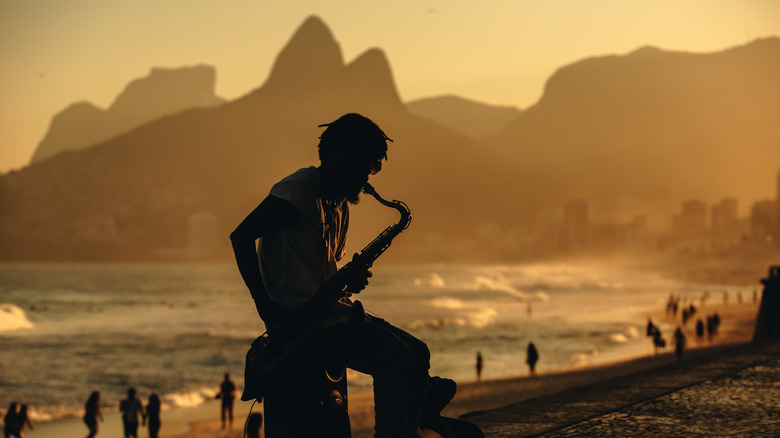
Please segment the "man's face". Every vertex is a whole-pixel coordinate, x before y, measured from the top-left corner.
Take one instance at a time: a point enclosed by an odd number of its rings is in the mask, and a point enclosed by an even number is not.
[[[337,160],[334,175],[334,184],[337,192],[344,196],[351,203],[356,205],[359,201],[359,196],[364,185],[368,182],[369,176],[378,173],[381,169],[381,156],[379,153],[370,151],[362,152],[357,152],[346,150],[340,156],[341,159]]]

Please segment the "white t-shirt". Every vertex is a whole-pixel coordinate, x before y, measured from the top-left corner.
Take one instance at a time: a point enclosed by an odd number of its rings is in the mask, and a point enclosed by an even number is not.
[[[338,271],[336,262],[344,256],[346,235],[348,224],[348,207],[346,202],[332,205],[323,201],[320,174],[316,167],[302,168],[271,187],[270,195],[289,201],[298,209],[301,219],[300,226],[294,230],[273,232],[262,237],[258,246],[258,260],[264,283],[271,299],[286,309],[291,310],[303,304],[316,293],[320,285]]]

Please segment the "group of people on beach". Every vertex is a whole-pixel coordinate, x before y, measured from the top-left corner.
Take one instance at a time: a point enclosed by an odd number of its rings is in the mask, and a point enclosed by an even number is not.
[[[123,430],[125,438],[138,438],[139,415],[141,419],[141,425],[148,425],[149,438],[158,438],[161,425],[160,417],[161,405],[160,396],[156,393],[152,393],[149,397],[146,407],[143,406],[141,401],[136,397],[136,390],[132,387],[128,389],[126,398],[120,401],[119,409],[122,415]],[[103,421],[101,410],[100,393],[95,390],[90,395],[85,404],[85,413],[83,420],[89,431],[87,438],[94,438],[98,432],[98,420]]]
[[[157,393],[151,393],[145,407],[137,396],[136,390],[132,387],[127,390],[127,397],[120,401],[119,409],[122,416],[123,429],[125,438],[138,438],[139,421],[140,417],[140,426],[148,426],[149,438],[158,438],[161,427],[161,399]],[[230,378],[229,373],[225,373],[216,398],[222,400],[221,409],[222,428],[226,428],[226,419],[232,426],[233,418],[233,408],[235,397],[236,386]],[[83,420],[89,430],[88,438],[94,438],[98,432],[98,420],[103,421],[101,410],[100,393],[96,391],[92,391],[85,404],[85,413]],[[19,435],[10,435],[6,434],[6,438],[13,436],[22,437]],[[26,406],[22,406],[26,413]]]
[[[694,319],[699,312],[698,308],[693,303],[680,305],[681,297],[671,294],[668,299],[666,308],[667,316],[676,319],[679,310],[682,309],[681,314],[681,325],[678,325],[674,333],[675,354],[681,359],[687,343],[687,338],[685,331],[688,322]],[[706,320],[700,317],[697,320],[695,326],[696,343],[712,342],[716,336],[721,323],[721,318],[717,311],[714,311],[706,316]],[[665,348],[666,342],[659,328],[648,317],[646,335],[651,338],[657,355],[659,349]],[[709,296],[709,292],[705,291],[700,298],[702,308],[705,304]],[[724,291],[724,304],[728,303],[728,293]],[[737,301],[741,304],[741,298]],[[757,300],[754,295],[754,302]]]
[[[16,402],[11,402],[7,411],[3,418],[3,422],[4,438],[14,437],[19,438],[24,438],[24,430],[25,426],[29,427],[31,430],[34,429],[29,416],[27,404],[21,404],[21,406]]]

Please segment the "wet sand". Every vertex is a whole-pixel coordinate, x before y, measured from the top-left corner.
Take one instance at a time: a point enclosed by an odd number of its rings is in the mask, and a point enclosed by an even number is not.
[[[493,409],[580,386],[640,372],[650,372],[655,368],[674,363],[676,359],[671,346],[659,353],[621,362],[561,372],[542,373],[532,378],[525,376],[502,379],[465,382],[459,382],[458,392],[453,400],[444,410],[443,415],[455,417],[468,413]],[[721,318],[721,326],[717,337],[711,342],[697,343],[694,336],[694,324],[689,322],[686,329],[688,341],[686,357],[707,354],[722,348],[751,340],[758,307],[751,301],[740,304],[733,302],[729,305],[710,303],[702,313],[717,311]],[[166,433],[164,425],[161,435],[165,438],[237,438],[243,435],[243,425],[251,403],[236,402],[236,421],[231,430],[222,430],[218,415],[218,405],[214,404],[212,418],[204,419],[202,409],[190,420],[191,429],[185,433]],[[350,415],[354,438],[372,437],[373,417],[373,397],[370,391],[350,394]],[[666,317],[660,309],[653,319],[660,321]],[[259,404],[254,407],[254,413],[263,410]],[[667,334],[667,339],[671,339],[671,334]]]

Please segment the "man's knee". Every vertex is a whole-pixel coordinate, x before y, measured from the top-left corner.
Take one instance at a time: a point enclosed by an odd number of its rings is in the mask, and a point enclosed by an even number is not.
[[[405,340],[406,343],[411,352],[413,360],[413,365],[416,371],[427,371],[430,367],[430,351],[425,343],[411,336],[410,338]]]

